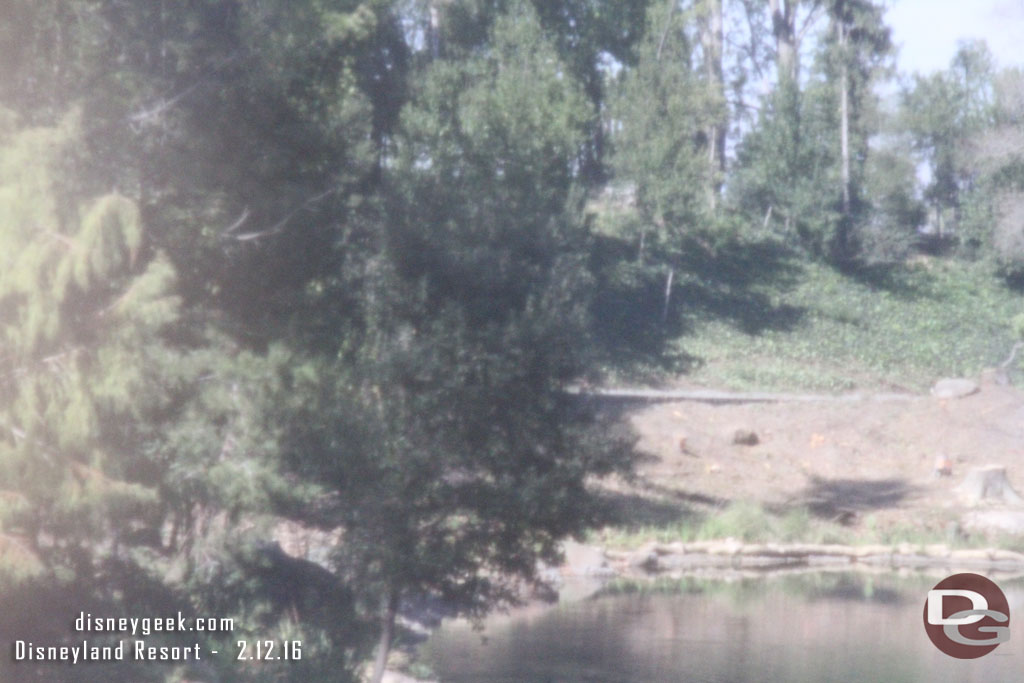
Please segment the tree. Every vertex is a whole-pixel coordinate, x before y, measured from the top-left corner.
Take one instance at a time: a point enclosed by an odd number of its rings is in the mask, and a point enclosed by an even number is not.
[[[779,234],[791,242],[819,255],[827,253],[827,245],[835,231],[836,211],[831,202],[823,201],[835,162],[831,144],[822,137],[834,122],[820,78],[806,78],[801,73],[802,47],[809,32],[817,27],[824,5],[816,0],[768,0],[776,75],[774,88],[763,96],[757,119],[738,146],[730,187],[731,200],[752,222]],[[747,13],[764,8],[764,3],[747,3]],[[751,20],[752,39],[757,35]]]
[[[174,424],[186,395],[190,363],[170,339],[180,320],[180,300],[175,293],[175,271],[167,256],[150,247],[136,204],[117,192],[79,200],[72,191],[77,183],[65,181],[68,161],[82,148],[79,116],[71,113],[58,127],[24,127],[11,112],[3,110],[0,137],[0,422],[0,579],[3,585],[5,631],[33,640],[66,638],[68,595],[85,611],[152,613],[173,608],[188,611],[188,601],[164,579],[161,544],[169,469],[174,466],[164,459],[164,432]],[[116,674],[149,681],[155,672],[136,670],[130,662]],[[16,610],[27,590],[31,596],[29,610]],[[31,675],[31,668],[21,667],[19,676]]]
[[[713,87],[709,90],[694,71],[694,50],[687,32],[691,18],[673,6],[654,5],[650,10],[646,35],[639,46],[637,64],[621,74],[616,85],[611,111],[614,149],[612,160],[615,173],[621,182],[635,183],[636,206],[638,211],[637,240],[636,261],[641,265],[649,263],[665,277],[663,319],[667,316],[675,271],[675,259],[686,248],[715,239],[712,217],[719,168],[715,158],[718,141],[709,137],[709,131],[721,132],[721,114],[724,107],[720,92]]]
[[[310,349],[283,366],[282,394],[275,396],[272,422],[282,425],[280,462],[287,476],[304,484],[304,495],[282,503],[282,512],[342,530],[344,541],[332,561],[339,580],[352,587],[362,610],[379,615],[376,681],[382,676],[402,599],[438,594],[458,609],[476,616],[500,601],[515,599],[518,580],[532,579],[538,560],[556,558],[559,538],[582,531],[590,514],[586,478],[629,466],[625,451],[615,439],[603,444],[561,389],[580,372],[586,305],[585,230],[575,178],[576,161],[586,138],[589,105],[528,4],[514,3],[495,21],[487,47],[468,60],[431,59],[399,131],[378,250],[363,263],[361,315],[333,344]]]
[[[928,76],[915,75],[912,87],[903,91],[903,120],[913,139],[915,150],[927,165],[931,178],[923,193],[934,211],[936,230],[940,236],[959,223],[962,192],[969,189],[971,171],[965,142],[992,125],[994,112],[992,98],[994,77],[991,56],[983,43],[966,43],[961,45],[948,70]]]
[[[839,126],[830,90],[822,80],[813,80],[804,93],[791,81],[785,81],[766,96],[755,128],[746,135],[739,146],[730,185],[731,200],[752,222],[819,257],[827,257],[840,216],[836,202],[827,199],[833,196],[837,178],[838,156],[833,133]]]
[[[128,426],[132,419],[162,409],[161,372],[170,353],[159,334],[176,319],[178,302],[173,293],[174,270],[162,254],[146,255],[137,207],[124,197],[113,193],[87,202],[81,207],[66,204],[55,195],[61,156],[73,145],[77,135],[77,118],[71,115],[59,128],[11,129],[12,114],[5,112],[7,128],[0,158],[0,240],[6,261],[0,277],[3,352],[0,385],[0,456],[7,502],[3,523],[6,533],[20,533],[24,547],[50,570],[61,565],[79,576],[89,576],[100,558],[115,556],[134,524],[152,512],[158,481],[148,474],[154,466],[140,451],[143,433]]]
[[[808,31],[814,26],[821,4],[821,0],[769,0],[768,4],[772,23],[772,33],[775,39],[775,49],[777,73],[777,82],[780,87],[788,81],[800,85],[800,53],[801,45]],[[800,16],[801,7],[805,8],[804,15]]]
[[[726,166],[726,141],[729,124],[728,110],[725,100],[725,85],[723,59],[724,30],[723,25],[723,0],[705,0],[699,5],[698,14],[706,85],[712,102],[717,104],[718,114],[715,120],[711,121],[707,133],[707,141],[709,164],[716,172],[709,188],[709,204],[714,208],[723,183]]]
[[[1016,282],[1024,271],[1024,229],[1024,130],[1021,125],[1024,115],[1024,77],[1019,69],[1011,68],[994,75],[990,82],[992,86],[991,92],[981,91],[983,103],[990,103],[989,107],[974,107],[975,111],[988,112],[988,117],[975,119],[969,129],[973,132],[955,147],[957,178],[958,237],[969,252],[993,257],[1003,274]]]
[[[831,46],[829,57],[829,74],[838,92],[840,119],[840,152],[841,218],[832,250],[837,260],[847,260],[854,255],[852,232],[857,218],[854,214],[856,195],[863,178],[863,160],[867,158],[870,127],[868,115],[873,94],[870,88],[881,72],[891,51],[890,30],[883,24],[883,8],[871,1],[855,0],[832,0],[826,4],[831,27],[829,34]],[[851,169],[851,133],[857,136],[856,147],[857,169]]]
[[[884,75],[890,48],[888,29],[883,25],[881,9],[872,2],[846,1],[809,4],[803,25],[797,30],[797,4],[771,5],[776,12],[775,33],[779,48],[779,82],[768,98],[756,127],[741,143],[733,185],[737,203],[767,228],[782,220],[782,234],[818,255],[842,263],[858,256],[857,229],[865,224],[870,206],[860,195],[870,148],[867,142],[879,126],[873,84]],[[801,82],[798,76],[798,39],[813,26],[819,8],[829,20],[827,31],[820,36],[816,61],[808,77]]]

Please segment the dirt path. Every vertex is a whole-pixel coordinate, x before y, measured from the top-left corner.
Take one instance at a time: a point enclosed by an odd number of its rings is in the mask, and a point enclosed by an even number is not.
[[[988,464],[1004,464],[1014,488],[1024,493],[1024,394],[1013,387],[984,384],[980,392],[962,399],[940,400],[927,396],[889,400],[770,402],[713,405],[699,402],[662,402],[635,409],[629,419],[640,437],[639,449],[649,456],[639,469],[647,489],[665,498],[711,507],[739,500],[757,501],[773,508],[807,504],[815,514],[856,526],[868,524],[879,529],[908,526],[942,532],[963,510],[951,492],[969,468]],[[756,446],[732,443],[736,430],[752,431],[759,438]],[[936,459],[947,458],[952,462],[952,476],[935,476]]]

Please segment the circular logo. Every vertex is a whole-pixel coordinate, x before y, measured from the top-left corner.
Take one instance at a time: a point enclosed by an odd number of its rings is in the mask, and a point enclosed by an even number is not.
[[[1009,640],[1009,607],[1005,595],[993,581],[981,575],[970,573],[961,573],[942,579],[928,594],[924,608],[924,624],[926,632],[933,644],[946,655],[961,659],[975,659],[990,653],[1001,643]]]

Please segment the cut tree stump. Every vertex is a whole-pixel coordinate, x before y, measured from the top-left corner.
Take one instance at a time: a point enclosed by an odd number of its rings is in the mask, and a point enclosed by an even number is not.
[[[1011,486],[1006,476],[1006,467],[999,465],[990,465],[970,470],[963,481],[955,490],[969,503],[978,503],[984,501],[988,501],[1015,505],[1024,503],[1024,499]]]

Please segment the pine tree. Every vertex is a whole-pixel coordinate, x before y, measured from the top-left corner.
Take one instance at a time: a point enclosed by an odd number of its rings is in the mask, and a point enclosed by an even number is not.
[[[528,4],[515,2],[495,23],[486,50],[467,60],[432,59],[403,118],[378,252],[364,263],[362,319],[332,346],[297,355],[283,367],[285,391],[274,400],[273,422],[283,425],[281,463],[289,476],[307,484],[290,504],[296,517],[340,528],[344,539],[333,560],[339,579],[352,588],[363,612],[380,619],[376,678],[382,675],[402,599],[436,594],[464,613],[479,615],[499,602],[515,599],[519,581],[532,579],[539,559],[554,559],[560,538],[583,530],[591,510],[585,479],[628,467],[628,458],[617,440],[600,441],[561,389],[581,371],[586,309],[586,230],[574,176],[580,148],[586,144],[588,105]]]
[[[0,151],[0,242],[4,263],[0,271],[0,338],[3,350],[0,365],[0,468],[4,485],[2,529],[17,539],[43,570],[65,569],[80,577],[89,575],[102,559],[117,556],[123,539],[154,510],[159,482],[142,447],[142,434],[132,424],[167,407],[161,373],[172,353],[160,335],[177,320],[179,303],[173,292],[175,273],[165,256],[146,250],[139,212],[133,203],[116,192],[78,204],[61,193],[61,160],[78,142],[78,116],[70,115],[59,127],[19,129],[8,124]]]

